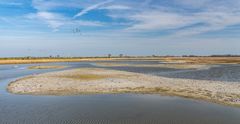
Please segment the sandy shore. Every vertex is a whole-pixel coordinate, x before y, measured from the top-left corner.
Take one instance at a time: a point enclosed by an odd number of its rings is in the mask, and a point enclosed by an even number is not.
[[[47,73],[45,74],[35,75],[23,78],[10,83],[8,87],[8,91],[15,94],[47,95],[76,95],[80,94],[113,93],[157,93],[191,98],[204,100],[227,105],[236,106],[240,107],[240,83],[213,81],[207,81],[187,79],[176,79],[154,76],[128,72],[111,70],[104,69],[88,68],[81,68],[83,69],[78,69],[56,72]]]

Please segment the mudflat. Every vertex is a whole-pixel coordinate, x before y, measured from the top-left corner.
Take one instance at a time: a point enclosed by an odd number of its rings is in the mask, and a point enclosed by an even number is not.
[[[204,80],[182,79],[175,79],[163,77],[147,75],[143,74],[121,71],[111,70],[107,69],[91,68],[80,68],[82,69],[77,69],[55,72],[29,76],[15,81],[10,83],[7,88],[10,93],[18,94],[41,95],[68,95],[91,94],[120,93],[137,93],[158,94],[171,95],[191,98],[195,99],[199,99],[221,104],[240,107],[240,82],[234,82],[212,81]]]

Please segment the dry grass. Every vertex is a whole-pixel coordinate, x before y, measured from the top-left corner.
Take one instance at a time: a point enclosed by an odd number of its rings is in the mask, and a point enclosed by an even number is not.
[[[127,61],[125,60],[132,61],[138,60],[145,61],[154,60],[158,60],[158,58],[146,57],[127,58],[107,58],[101,57],[103,58],[37,58],[31,59],[11,58],[7,58],[3,59],[3,58],[1,59],[0,57],[0,64],[24,64],[39,63],[43,63],[60,62],[73,62],[90,61],[114,61],[112,60],[121,61]]]
[[[72,58],[74,59],[28,59],[24,60],[18,59],[12,59],[0,60],[0,64],[24,64],[39,63],[44,63],[59,62],[72,62],[87,61],[91,61],[102,60],[106,60],[102,58],[96,59],[78,59]]]
[[[120,58],[114,57],[116,58],[43,58],[25,59],[11,58],[1,59],[0,57],[0,64],[21,64],[40,63],[61,62],[70,62],[89,61],[114,61],[112,60],[119,61],[142,61],[160,61],[171,62],[184,63],[203,64],[233,64],[237,63],[240,64],[240,57],[142,57],[124,58]]]
[[[90,74],[73,74],[75,75],[71,75],[59,76],[55,76],[55,78],[65,78],[77,80],[98,80],[110,77],[106,75],[102,75]]]

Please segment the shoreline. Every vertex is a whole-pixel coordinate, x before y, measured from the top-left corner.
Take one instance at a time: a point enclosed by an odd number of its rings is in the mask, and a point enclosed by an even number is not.
[[[198,64],[194,64],[182,63],[172,63],[168,64],[170,63],[153,64],[122,64],[116,63],[102,62],[98,62],[94,64],[98,66],[99,67],[151,67],[162,68],[179,69],[197,69],[199,70],[208,69],[215,66],[217,65]]]
[[[46,69],[63,69],[68,67],[69,66],[65,66],[53,65],[35,65],[37,66],[32,66],[28,67],[28,69],[33,70],[40,70],[43,69],[41,70]]]
[[[35,75],[19,79],[10,83],[7,88],[8,92],[15,94],[28,95],[52,95],[57,96],[89,94],[118,94],[122,93],[157,94],[161,94],[171,96],[176,96],[207,101],[220,104],[232,106],[240,107],[240,86],[239,82],[233,83],[217,81],[204,81],[188,79],[176,79],[154,76],[136,73],[129,72],[95,68],[83,68],[79,69],[76,69],[56,72],[52,72],[43,74]]]
[[[240,64],[240,57],[124,57],[122,58],[118,57],[106,58],[108,57],[96,58],[89,58],[85,57],[87,58],[0,58],[0,65],[9,64],[29,64],[44,63],[63,62],[83,62],[100,61],[98,62],[105,61],[159,61],[169,63],[176,63],[195,64]]]

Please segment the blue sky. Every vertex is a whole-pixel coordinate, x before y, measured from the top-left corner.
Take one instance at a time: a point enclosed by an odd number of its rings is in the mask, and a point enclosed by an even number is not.
[[[194,54],[199,55],[222,54],[240,54],[240,0],[147,0],[0,0],[0,57],[17,56],[47,56],[51,55],[74,56],[101,56],[109,53],[117,55],[119,54],[136,55],[173,55]]]

